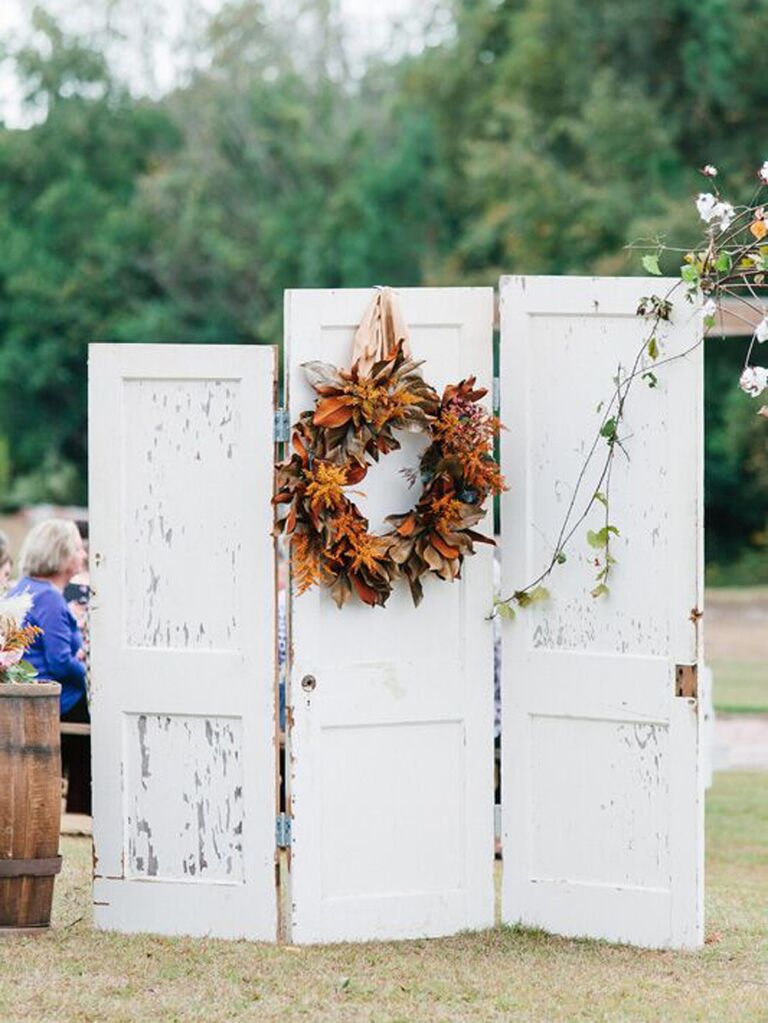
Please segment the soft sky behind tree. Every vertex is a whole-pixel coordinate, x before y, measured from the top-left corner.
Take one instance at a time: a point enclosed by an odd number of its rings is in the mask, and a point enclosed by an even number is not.
[[[0,6],[0,39],[23,39],[29,35],[32,13],[35,7],[41,7],[56,18],[64,31],[77,34],[106,51],[114,73],[128,83],[135,94],[159,96],[183,80],[192,68],[204,66],[209,57],[203,46],[206,26],[210,18],[227,6],[225,0],[111,0],[4,0]],[[398,56],[409,49],[417,52],[422,47],[432,3],[419,0],[333,0],[354,51],[361,57],[376,51]],[[12,125],[29,124],[35,115],[22,109],[22,91],[13,67],[8,63],[0,66],[0,117]],[[286,5],[277,0],[270,4],[277,13]]]

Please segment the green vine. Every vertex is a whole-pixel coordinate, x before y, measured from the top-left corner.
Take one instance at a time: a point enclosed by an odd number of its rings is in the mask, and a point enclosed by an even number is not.
[[[596,599],[610,596],[609,582],[618,562],[611,550],[612,540],[620,534],[611,516],[611,484],[613,467],[619,451],[629,459],[622,431],[628,401],[634,382],[639,378],[651,389],[658,387],[658,370],[695,350],[701,344],[700,340],[682,352],[663,357],[659,340],[661,324],[671,319],[673,292],[682,287],[689,302],[701,304],[704,328],[712,329],[722,317],[722,299],[733,298],[743,311],[729,310],[731,315],[749,325],[752,333],[739,383],[744,392],[755,399],[768,389],[768,368],[750,363],[754,348],[768,339],[768,308],[764,297],[768,266],[768,208],[759,201],[768,181],[768,160],[758,171],[759,187],[751,203],[740,207],[724,200],[717,189],[697,195],[695,206],[706,227],[704,241],[690,249],[677,249],[656,238],[641,260],[644,270],[652,276],[661,276],[660,259],[681,253],[680,277],[665,296],[648,295],[640,298],[636,312],[651,323],[627,373],[618,368],[611,397],[598,405],[597,411],[602,417],[579,473],[550,558],[537,578],[495,602],[494,614],[514,619],[515,610],[546,599],[550,593],[544,584],[557,567],[567,560],[566,551],[597,504],[603,508],[601,529],[586,531],[586,543],[594,552],[595,577],[591,595]],[[585,494],[585,480],[596,459],[602,459],[596,488]],[[700,172],[712,182],[719,174],[710,164]],[[768,406],[762,406],[757,413],[768,419]]]

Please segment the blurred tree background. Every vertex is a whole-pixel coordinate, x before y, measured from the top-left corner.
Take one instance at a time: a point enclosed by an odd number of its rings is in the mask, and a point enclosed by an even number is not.
[[[690,197],[702,186],[695,168],[715,162],[724,178],[748,187],[768,151],[760,126],[768,95],[768,81],[758,73],[768,29],[768,0],[659,0],[651,6],[621,0],[437,0],[424,15],[421,40],[362,58],[352,51],[334,0],[295,0],[275,6],[260,0],[241,0],[208,19],[196,44],[199,60],[177,85],[155,100],[134,95],[99,46],[65,34],[53,16],[38,8],[30,41],[10,54],[34,119],[28,128],[0,127],[0,501],[6,506],[41,500],[86,502],[86,347],[89,340],[275,343],[280,341],[282,290],[287,287],[495,283],[500,272],[636,274],[639,258],[624,248],[630,241],[663,233],[686,244],[701,234]],[[744,343],[712,339],[707,342],[707,552],[712,582],[768,582],[768,458],[765,426],[737,387]]]

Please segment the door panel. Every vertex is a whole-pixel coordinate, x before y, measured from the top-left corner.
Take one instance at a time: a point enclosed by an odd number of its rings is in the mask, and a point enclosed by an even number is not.
[[[90,431],[92,736],[94,791],[94,900],[96,925],[104,929],[275,939],[276,899],[274,872],[276,792],[274,698],[275,675],[273,542],[271,538],[272,434],[275,377],[274,349],[240,346],[92,345],[90,351]]]
[[[291,764],[293,941],[308,942],[439,935],[493,923],[493,656],[491,623],[486,620],[493,602],[491,549],[479,544],[478,554],[466,561],[461,581],[451,584],[427,578],[423,603],[415,610],[404,582],[381,609],[350,602],[339,611],[326,591],[314,589],[292,599],[292,665],[290,675]],[[426,360],[423,374],[437,389],[475,373],[483,386],[491,386],[492,293],[490,289],[402,289],[399,294],[415,357]],[[289,291],[286,296],[286,337],[291,422],[313,404],[314,393],[304,379],[301,363],[317,360],[348,366],[353,334],[371,298],[372,291]],[[416,465],[425,439],[401,434],[402,450],[386,456],[356,489],[366,493],[355,497],[374,529],[381,529],[386,515],[408,510],[417,499],[400,470]],[[302,679],[310,674],[317,682],[313,690],[302,689]],[[490,511],[482,529],[491,530]]]
[[[578,529],[563,565],[554,569],[548,602],[524,610],[503,626],[503,719],[504,919],[561,932],[655,946],[693,947],[702,941],[703,821],[696,700],[676,696],[676,666],[699,663],[695,609],[701,607],[702,346],[659,368],[653,389],[640,379],[633,386],[621,435],[628,455],[617,453],[611,483],[611,520],[621,532],[611,543],[616,560],[608,597],[592,598],[596,551],[587,544],[586,532],[604,525],[604,509],[598,504]],[[671,282],[659,279],[503,278],[501,284],[501,414],[510,432],[503,437],[503,468],[510,490],[502,498],[503,593],[508,595],[537,577],[549,559],[589,449],[600,427],[599,404],[610,396],[618,366],[630,367],[649,327],[635,312],[641,294],[664,293]],[[663,358],[690,349],[701,336],[701,317],[681,297],[660,336]],[[586,472],[582,497],[576,500],[576,518],[599,484],[596,468]]]

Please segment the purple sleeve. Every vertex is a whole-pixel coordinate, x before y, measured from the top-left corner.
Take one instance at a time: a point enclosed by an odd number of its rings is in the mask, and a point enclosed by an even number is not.
[[[50,598],[43,600],[36,600],[34,610],[35,618],[39,626],[43,631],[42,643],[47,666],[54,680],[67,683],[85,689],[86,665],[73,655],[82,647],[82,639],[73,617],[67,608],[62,596],[51,594]]]

